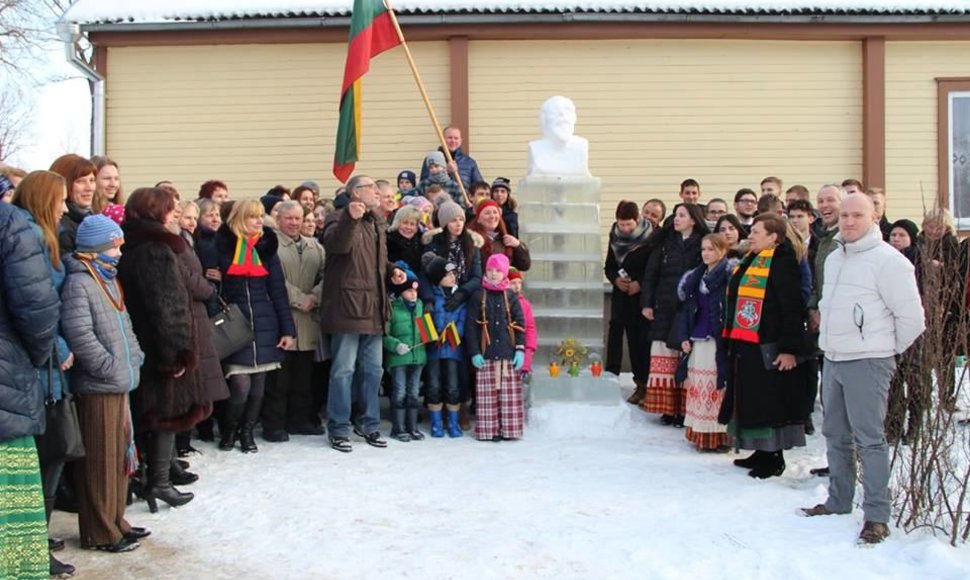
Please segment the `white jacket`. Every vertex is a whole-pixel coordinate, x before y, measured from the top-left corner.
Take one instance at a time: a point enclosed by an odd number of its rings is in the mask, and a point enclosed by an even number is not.
[[[824,281],[819,308],[821,317],[819,345],[828,360],[839,361],[889,357],[904,352],[924,330],[924,313],[916,283],[914,267],[902,254],[883,241],[878,225],[873,225],[869,232],[855,242],[844,244],[839,233],[835,239],[837,246],[824,262]]]

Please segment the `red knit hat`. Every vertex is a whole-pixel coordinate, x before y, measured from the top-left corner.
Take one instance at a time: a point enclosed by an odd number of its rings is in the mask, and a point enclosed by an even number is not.
[[[510,267],[509,271],[507,276],[510,281],[517,279],[521,280],[523,279],[521,271],[514,267]]]
[[[490,198],[486,198],[479,202],[475,209],[475,214],[477,220],[482,212],[486,207],[492,207],[496,208],[501,215],[501,208],[498,203]]]

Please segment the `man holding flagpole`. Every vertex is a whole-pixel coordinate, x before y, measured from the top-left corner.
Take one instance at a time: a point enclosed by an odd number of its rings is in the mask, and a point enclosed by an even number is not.
[[[379,213],[379,198],[374,180],[366,175],[356,175],[347,182],[347,190],[350,200],[347,207],[332,212],[325,221],[322,238],[327,257],[323,278],[328,281],[322,288],[321,312],[325,313],[321,322],[323,333],[331,336],[332,362],[327,406],[329,437],[331,447],[342,452],[352,451],[349,439],[351,429],[373,447],[386,447],[387,442],[381,437],[378,395],[383,368],[383,332],[390,315],[390,306],[386,288],[387,272],[393,272],[391,279],[400,278],[404,273],[387,261],[386,222]],[[352,401],[362,413],[353,426],[350,418]]]

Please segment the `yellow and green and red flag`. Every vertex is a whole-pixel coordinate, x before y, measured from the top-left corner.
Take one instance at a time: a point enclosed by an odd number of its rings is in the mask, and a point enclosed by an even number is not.
[[[441,336],[439,342],[443,347],[446,343],[453,349],[457,348],[461,343],[461,338],[459,334],[456,322],[452,321],[441,331]]]
[[[346,182],[351,175],[359,158],[361,134],[361,78],[369,71],[370,59],[401,43],[393,23],[390,12],[381,0],[355,0],[350,24],[349,43],[341,94],[333,173],[342,182]]]
[[[426,313],[415,320],[417,330],[420,337],[420,342],[424,344],[438,340],[439,336],[432,317],[430,313]]]

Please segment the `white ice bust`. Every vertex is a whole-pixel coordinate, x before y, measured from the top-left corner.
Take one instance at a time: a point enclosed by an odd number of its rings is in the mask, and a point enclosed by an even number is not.
[[[588,167],[588,140],[574,135],[575,124],[577,119],[575,104],[569,99],[562,96],[553,96],[545,101],[540,110],[540,127],[544,138],[529,142],[529,151],[528,176],[590,177]]]

